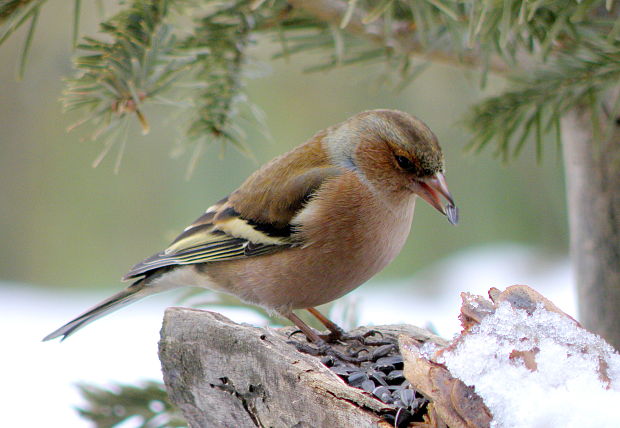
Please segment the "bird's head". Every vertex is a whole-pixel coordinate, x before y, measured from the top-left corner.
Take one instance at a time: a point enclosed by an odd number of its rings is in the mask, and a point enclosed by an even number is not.
[[[339,164],[356,171],[377,191],[395,198],[401,198],[412,193],[421,197],[438,211],[447,216],[449,221],[455,225],[458,221],[458,212],[447,186],[444,175],[444,158],[436,137],[430,129],[420,120],[406,113],[393,110],[373,110],[360,113],[331,129],[327,136],[328,146],[331,155]],[[442,198],[446,200],[445,205]]]

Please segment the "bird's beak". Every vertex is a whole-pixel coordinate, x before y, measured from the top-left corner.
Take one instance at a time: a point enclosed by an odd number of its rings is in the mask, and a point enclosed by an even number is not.
[[[420,180],[416,180],[414,183],[414,191],[433,207],[446,216],[451,224],[458,224],[458,210],[454,203],[452,196],[448,189],[443,173],[437,173],[431,177]],[[447,204],[443,205],[442,196],[447,200]]]

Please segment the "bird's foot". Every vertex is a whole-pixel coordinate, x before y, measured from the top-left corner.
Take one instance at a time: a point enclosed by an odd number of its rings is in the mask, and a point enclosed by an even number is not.
[[[348,340],[358,340],[361,344],[371,346],[380,346],[393,344],[396,343],[392,340],[385,339],[384,335],[379,331],[370,329],[363,333],[358,335],[347,334]],[[380,339],[368,340],[373,337],[378,337]]]
[[[368,360],[368,355],[348,355],[335,349],[325,341],[321,340],[320,342],[315,342],[313,345],[296,341],[290,341],[287,343],[294,345],[299,352],[305,353],[310,355],[319,357],[323,356],[349,363],[360,363]]]
[[[351,338],[344,332],[344,329],[339,331],[331,331],[327,334],[320,334],[316,333],[316,336],[322,340],[326,343],[330,343],[343,342]],[[288,334],[289,339],[297,334],[303,334],[303,331],[301,329],[297,329]]]
[[[289,339],[295,335],[300,333],[303,334],[303,331],[301,329],[297,329],[288,334],[287,338]]]
[[[371,340],[373,341],[366,340],[370,337],[378,335],[383,339],[383,335],[380,331],[374,330],[369,330],[361,334],[351,334],[338,327],[337,329],[331,330],[326,334],[317,334],[318,337],[326,343],[343,343],[355,341],[363,345],[380,346],[394,343],[386,340]],[[297,329],[288,334],[288,339],[297,334],[303,334],[302,329]]]
[[[374,346],[380,346],[393,344],[395,342],[388,340],[384,340],[383,334],[379,331],[370,329],[361,334],[353,334],[346,332],[339,327],[338,330],[332,330],[329,334],[319,335],[319,337],[328,343],[342,342],[342,343],[355,341],[363,345]],[[368,340],[369,338],[379,336],[381,340]]]
[[[330,331],[329,333],[325,334],[318,334],[318,335],[321,339],[327,343],[332,343],[343,342],[347,340],[348,340],[346,334],[341,334],[337,332]]]
[[[333,323],[330,323],[329,330],[329,334],[319,334],[318,336],[327,343],[331,343],[342,342],[349,340],[349,336],[347,332],[337,325]]]

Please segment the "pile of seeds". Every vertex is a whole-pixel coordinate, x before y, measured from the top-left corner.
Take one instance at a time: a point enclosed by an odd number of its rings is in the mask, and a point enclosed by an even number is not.
[[[359,388],[371,394],[392,409],[382,416],[397,428],[407,427],[411,422],[422,421],[428,401],[413,389],[409,382],[405,378],[403,372],[403,361],[396,344],[388,344],[384,342],[374,345],[370,340],[362,345],[358,345],[359,349],[352,352],[351,348],[354,344],[349,344],[349,354],[368,353],[360,358],[361,362],[347,362],[331,357],[323,357],[322,362],[352,387]]]

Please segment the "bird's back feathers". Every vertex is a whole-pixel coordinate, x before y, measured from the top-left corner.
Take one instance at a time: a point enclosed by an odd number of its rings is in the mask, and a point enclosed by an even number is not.
[[[269,184],[261,182],[271,175],[271,163],[267,164],[252,175],[233,193],[207,209],[205,213],[189,226],[164,250],[144,260],[136,265],[125,275],[124,280],[135,278],[162,267],[233,260],[267,254],[287,248],[293,245],[303,245],[295,235],[294,227],[291,222],[302,210],[326,179],[340,175],[343,170],[328,163],[327,159],[316,156],[316,147],[322,143],[319,139],[311,141],[278,158],[279,165],[287,163],[287,157],[298,158],[300,151],[307,151],[307,162],[300,164],[292,164],[281,172],[278,180]],[[250,191],[254,192],[253,204],[247,204],[245,194]]]

